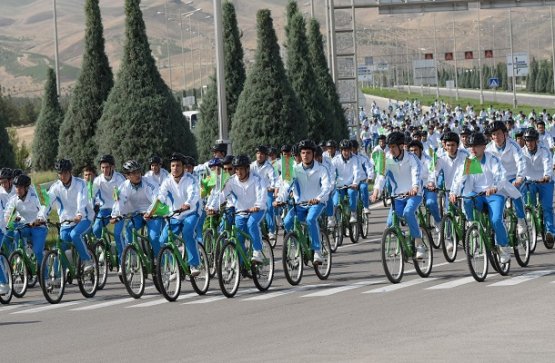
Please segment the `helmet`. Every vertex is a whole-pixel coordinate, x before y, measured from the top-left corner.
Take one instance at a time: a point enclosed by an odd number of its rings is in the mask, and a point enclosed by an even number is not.
[[[474,132],[476,133],[471,134],[468,141],[468,145],[470,146],[487,145],[488,142],[484,134],[479,132]]]
[[[12,173],[12,177],[14,178],[22,174],[23,174],[23,170],[19,169],[13,169]]]
[[[351,140],[351,147],[354,148],[358,149],[359,147],[359,142],[356,140]]]
[[[246,166],[246,167],[250,166],[251,161],[250,160],[249,156],[244,154],[240,154],[242,155],[235,156],[232,162],[233,167],[237,167]]]
[[[256,148],[256,152],[259,152],[263,154],[268,155],[268,148],[264,145],[260,145]]]
[[[412,140],[409,144],[408,142],[408,146],[409,150],[410,148],[415,146],[420,148],[421,152],[424,148],[422,142],[421,142],[417,140]]]
[[[159,156],[155,155],[154,155],[150,157],[149,161],[149,165],[156,164],[162,164],[162,160]]]
[[[208,167],[212,168],[213,167],[220,167],[224,164],[222,164],[222,159],[218,158],[212,158],[208,163]]]
[[[12,179],[13,177],[13,170],[10,168],[2,168],[0,171],[0,179]]]
[[[458,144],[460,143],[460,139],[458,134],[454,132],[447,132],[443,134],[443,141],[446,142],[455,142]]]
[[[232,164],[234,157],[233,155],[226,155],[223,160],[222,163],[224,165],[228,164]]]
[[[291,151],[292,155],[298,155],[300,154],[300,150],[298,144],[294,144],[293,146],[292,144]]]
[[[220,152],[224,154],[224,157],[227,152],[227,145],[222,143],[220,144],[216,144],[212,146],[211,151],[214,152]]]
[[[316,144],[311,140],[309,139],[307,139],[300,141],[298,145],[299,149],[299,150],[308,149],[312,150],[314,152],[316,148]]]
[[[184,165],[189,166],[196,166],[196,161],[193,157],[189,156],[183,156],[184,159],[183,160]]]
[[[405,143],[405,136],[402,132],[396,131],[394,131],[388,135],[386,140],[386,144],[389,145],[395,144],[396,145],[400,145]]]
[[[539,132],[535,129],[531,127],[527,129],[526,129],[523,136],[525,141],[537,141],[539,138]]]
[[[378,140],[386,140],[386,136],[382,134],[383,135],[379,135],[378,137]]]
[[[496,131],[501,130],[504,132],[507,132],[507,128],[504,122],[502,121],[494,121],[488,128],[490,133],[492,133]]]
[[[465,135],[469,136],[467,135],[471,135],[471,132],[469,128],[465,127],[466,128],[463,128],[460,134],[461,136]]]
[[[177,152],[175,152],[171,154],[170,159],[170,163],[174,161],[180,161],[184,164],[186,164],[186,159],[185,155],[182,154]]]
[[[137,171],[141,171],[142,167],[141,166],[137,161],[133,160],[129,160],[124,163],[122,169],[125,174],[128,174]]]
[[[105,163],[109,163],[111,165],[115,165],[115,160],[113,156],[108,154],[104,155],[99,158],[99,164]]]
[[[325,147],[328,147],[337,148],[337,144],[335,140],[329,139],[331,140],[329,140],[325,143]]]
[[[16,186],[25,187],[29,187],[31,184],[31,179],[29,176],[22,174],[14,178],[13,184]]]
[[[351,149],[352,145],[350,140],[346,139],[342,139],[339,145],[340,150],[341,149]]]
[[[315,156],[317,157],[321,157],[323,154],[323,150],[321,146],[317,146],[315,152]]]
[[[57,161],[56,161],[54,166],[55,170],[59,173],[66,171],[71,171],[72,169],[72,164],[70,160],[65,159],[61,159]]]
[[[276,147],[270,147],[269,150],[269,154],[272,155],[277,155],[278,153],[278,151]]]
[[[281,147],[281,152],[284,153],[284,152],[288,153],[291,152],[291,145],[285,144]]]

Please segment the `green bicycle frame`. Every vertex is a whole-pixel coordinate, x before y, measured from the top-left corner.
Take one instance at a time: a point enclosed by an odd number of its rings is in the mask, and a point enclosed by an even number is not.
[[[141,244],[138,241],[138,236],[150,242],[149,238],[138,233],[137,229],[135,225],[133,217],[136,215],[131,215],[124,218],[127,219],[133,224],[131,245],[135,248],[143,266],[145,267],[147,274],[151,274],[154,270],[154,265],[153,260],[148,257],[143,249]]]
[[[395,230],[395,234],[398,236],[401,243],[401,247],[408,257],[413,257],[415,252],[409,238],[406,237],[401,228],[400,219],[394,209],[392,211],[392,223],[391,227]],[[391,197],[391,205],[395,205],[394,202],[395,198]]]

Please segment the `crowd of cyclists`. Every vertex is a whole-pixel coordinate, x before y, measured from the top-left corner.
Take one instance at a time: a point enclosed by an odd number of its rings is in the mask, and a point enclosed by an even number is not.
[[[70,160],[60,158],[54,166],[59,178],[47,189],[33,184],[31,178],[20,170],[2,168],[0,174],[0,237],[3,259],[0,265],[0,297],[9,294],[16,277],[11,256],[20,239],[29,245],[27,252],[37,266],[34,270],[44,290],[55,280],[44,274],[46,242],[52,208],[56,209],[59,222],[59,238],[66,248],[73,247],[78,256],[81,274],[97,270],[105,257],[95,255],[94,241],[103,238],[107,226],[113,233],[118,264],[115,268],[122,281],[122,254],[137,230],[147,237],[153,263],[168,240],[170,232],[181,237],[185,244],[183,252],[190,270],[186,272],[192,280],[207,269],[206,263],[217,263],[218,257],[213,255],[209,261],[202,260],[199,250],[209,217],[219,217],[218,233],[223,233],[228,224],[244,232],[236,238],[250,253],[248,257],[254,266],[264,263],[263,238],[275,245],[280,227],[291,233],[295,219],[305,223],[312,253],[310,264],[318,266],[326,262],[327,249],[322,246],[322,233],[330,233],[341,226],[336,211],[343,199],[348,200],[349,223],[359,223],[358,205],[362,204],[362,215],[370,216],[370,205],[387,195],[395,196],[386,225],[392,225],[392,211],[401,216],[408,229],[407,234],[414,243],[416,261],[426,259],[431,251],[423,240],[421,224],[417,218],[418,208],[425,207],[430,216],[430,229],[439,237],[441,220],[450,203],[456,203],[463,196],[476,196],[462,200],[467,223],[474,219],[473,209],[486,210],[495,234],[495,245],[501,263],[506,263],[512,258],[504,215],[507,199],[511,200],[517,216],[517,234],[527,234],[530,227],[525,215],[523,198],[529,196],[542,207],[546,242],[553,244],[553,153],[555,134],[555,122],[547,112],[514,115],[490,108],[475,112],[471,106],[453,108],[439,101],[428,107],[422,107],[418,101],[404,101],[382,109],[374,103],[368,108],[368,114],[361,108],[359,118],[361,132],[351,139],[322,141],[304,140],[296,143],[277,146],[260,146],[253,150],[254,160],[248,155],[227,155],[227,145],[217,144],[212,147],[213,158],[199,165],[192,157],[175,152],[167,159],[168,172],[161,157],[151,156],[146,174],[138,160],[124,160],[121,173],[115,170],[116,160],[110,155],[103,155],[98,162],[79,171],[74,170]],[[458,247],[451,241],[446,241],[446,250],[451,251]]]

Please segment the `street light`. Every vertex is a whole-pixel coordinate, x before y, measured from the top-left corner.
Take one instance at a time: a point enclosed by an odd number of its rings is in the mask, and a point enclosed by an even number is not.
[[[59,57],[58,42],[57,21],[56,0],[53,0],[52,4],[53,10],[54,35],[55,55],[54,53],[55,59],[55,65],[56,83],[57,95],[60,96],[60,87],[59,64]]]
[[[187,13],[182,14],[183,17],[189,18],[189,30],[190,38],[189,36],[191,46],[190,53],[190,58],[192,70],[192,76],[191,74],[192,80],[192,85],[194,89],[195,78],[194,77],[194,71],[193,50],[193,34],[191,20],[191,16],[197,12],[203,10],[200,8],[194,10]]]
[[[203,77],[202,62],[202,53],[201,48],[202,44],[200,34],[200,19],[197,19],[197,27],[198,47],[198,51],[199,71],[199,77],[200,93],[201,99],[203,96],[203,86],[202,81]],[[206,15],[203,19],[208,19],[212,17],[210,15]]]

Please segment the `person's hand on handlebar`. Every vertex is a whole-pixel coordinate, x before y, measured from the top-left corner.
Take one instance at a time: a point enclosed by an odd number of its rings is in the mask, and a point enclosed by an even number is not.
[[[254,208],[250,208],[249,210],[251,213],[255,213],[261,210],[260,209],[259,207],[252,207]]]
[[[311,199],[308,201],[310,205],[316,205],[320,203],[320,200],[316,198],[312,198],[314,199]]]
[[[409,196],[416,196],[418,192],[418,187],[416,186],[414,186],[408,193]]]
[[[371,202],[374,203],[376,202],[379,196],[379,191],[378,189],[374,189],[374,190],[371,196]]]

